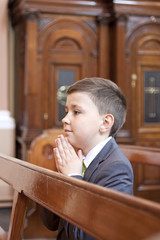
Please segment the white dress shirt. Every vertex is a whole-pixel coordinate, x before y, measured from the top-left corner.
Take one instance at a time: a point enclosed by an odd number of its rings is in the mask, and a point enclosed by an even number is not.
[[[91,163],[93,160],[98,154],[102,149],[104,146],[112,137],[111,136],[109,137],[98,144],[92,149],[89,151],[89,152],[86,156],[84,160],[84,163],[86,167],[87,169],[88,167]]]
[[[112,137],[111,136],[107,138],[98,144],[92,149],[91,149],[87,155],[86,154],[86,158],[84,155],[84,164],[86,167],[87,169],[88,167],[91,163],[93,160],[98,154],[102,149],[104,146]],[[72,173],[67,176],[81,175],[76,173]]]

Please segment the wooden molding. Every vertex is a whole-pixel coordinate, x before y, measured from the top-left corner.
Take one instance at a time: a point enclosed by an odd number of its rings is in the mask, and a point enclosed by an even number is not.
[[[72,14],[77,15],[97,16],[102,15],[105,13],[112,12],[113,10],[113,4],[112,0],[104,1],[100,0],[88,1],[68,0],[70,1],[62,0],[51,0],[53,1],[45,0],[47,1],[41,0],[26,0],[22,1],[16,0],[10,0],[9,2],[9,6],[12,17],[14,19],[14,23],[20,16],[24,16],[31,12],[50,13]]]
[[[128,14],[142,15],[146,15],[150,16],[151,15],[155,16],[159,16],[160,6],[160,2],[155,0],[153,1],[149,0],[151,1],[138,0],[140,1],[122,0],[115,0],[113,1],[114,5],[114,8],[116,13],[123,14],[127,13]]]

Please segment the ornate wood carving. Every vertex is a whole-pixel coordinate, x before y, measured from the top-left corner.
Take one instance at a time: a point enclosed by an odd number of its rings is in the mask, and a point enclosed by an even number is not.
[[[110,48],[109,40],[110,32],[109,20],[114,18],[112,0],[106,2],[102,1],[67,1],[62,0],[58,1],[54,0],[50,1],[35,0],[15,1],[10,0],[9,4],[16,35],[16,84],[17,88],[16,97],[17,141],[18,150],[17,155],[21,158],[26,158],[26,152],[32,140],[41,132],[46,129],[58,126],[61,124],[60,118],[62,117],[63,107],[57,94],[64,90],[60,87],[64,84],[64,88],[73,82],[88,76],[101,76],[110,78],[109,62]],[[19,68],[21,63],[24,68]],[[102,19],[107,19],[107,21],[102,21]],[[23,48],[18,48],[21,44]],[[21,52],[23,49],[23,55]]]
[[[150,143],[148,145],[160,146],[160,118],[157,123],[152,122],[148,123],[145,120],[145,99],[147,103],[147,100],[145,94],[146,89],[145,82],[145,73],[148,72],[153,75],[160,70],[160,31],[159,33],[160,25],[158,22],[152,22],[150,18],[146,18],[142,25],[139,22],[137,17],[137,26],[134,21],[134,29],[132,25],[132,31],[129,32],[127,39],[127,44],[128,62],[130,66],[128,69],[128,82],[130,80],[132,89],[130,93],[132,97],[132,113],[133,118],[132,123],[132,136],[137,140],[135,141],[144,144],[145,140],[147,144],[147,138]]]
[[[160,133],[158,124],[148,124],[144,123],[144,100],[142,95],[144,71],[159,71],[159,29],[160,19],[157,12],[160,7],[158,1],[113,1],[76,1],[56,0],[48,1],[36,0],[14,1],[10,0],[9,3],[16,36],[16,107],[17,139],[24,157],[27,156],[25,152],[33,138],[34,138],[45,129],[59,126],[63,107],[59,100],[59,94],[65,98],[61,85],[66,88],[67,84],[71,84],[73,80],[77,80],[87,76],[99,76],[112,79],[121,87],[127,98],[128,108],[127,121],[117,136],[117,141],[125,143],[148,144],[159,146]],[[68,75],[71,82],[64,80],[63,85],[60,81],[60,76]],[[23,158],[20,153],[20,158]],[[144,9],[141,8],[145,5]]]

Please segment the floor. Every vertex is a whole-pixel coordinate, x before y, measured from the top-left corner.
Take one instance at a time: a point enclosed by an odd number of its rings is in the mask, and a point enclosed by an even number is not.
[[[11,212],[11,208],[0,208],[0,226],[7,232],[8,232],[10,219]],[[30,239],[26,238],[22,240],[54,240],[57,238],[31,238],[33,239],[29,238]]]
[[[8,231],[9,223],[10,220],[11,208],[0,208],[0,226],[6,231]]]

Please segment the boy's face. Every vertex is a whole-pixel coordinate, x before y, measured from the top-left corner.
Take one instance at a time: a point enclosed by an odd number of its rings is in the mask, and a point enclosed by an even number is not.
[[[101,141],[102,141],[102,135],[100,132],[100,126],[102,125],[103,121],[103,116],[100,115],[96,106],[87,94],[83,92],[76,92],[68,95],[66,103],[66,115],[63,120],[62,120],[66,137],[67,137],[70,144],[77,148],[82,149],[84,155],[85,154],[86,155],[91,149]]]

